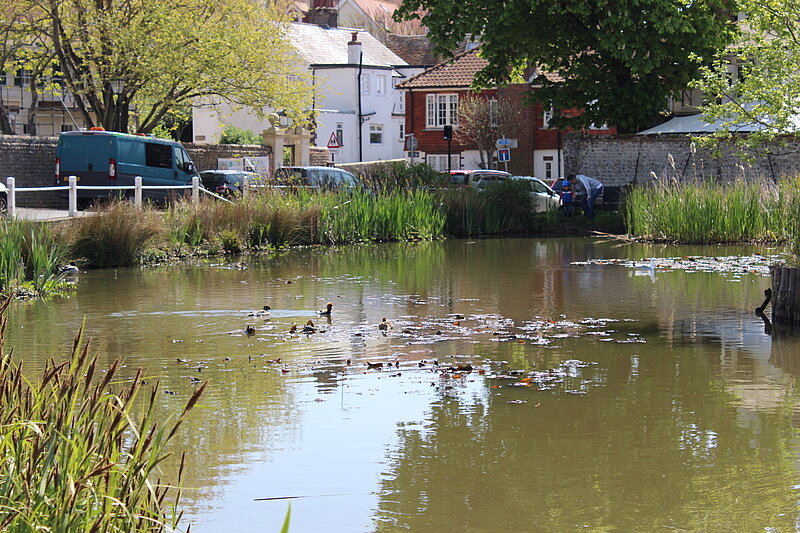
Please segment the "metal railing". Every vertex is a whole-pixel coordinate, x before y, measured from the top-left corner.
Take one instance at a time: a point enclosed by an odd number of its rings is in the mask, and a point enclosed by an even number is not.
[[[192,190],[191,197],[194,204],[199,202],[200,192],[227,202],[231,201],[203,187],[198,176],[193,176],[191,185],[173,185],[159,186],[142,184],[143,178],[139,176],[134,177],[134,185],[124,186],[91,186],[77,185],[78,177],[73,175],[68,177],[68,185],[60,186],[30,187],[16,187],[15,177],[7,177],[6,182],[7,205],[6,218],[12,218],[16,216],[16,193],[41,192],[68,190],[68,217],[74,217],[78,215],[77,202],[77,194],[78,190],[134,191],[134,203],[138,208],[142,209],[142,190]]]

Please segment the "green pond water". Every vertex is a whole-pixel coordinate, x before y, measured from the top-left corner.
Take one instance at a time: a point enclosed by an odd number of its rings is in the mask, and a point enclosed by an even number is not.
[[[188,450],[184,525],[199,533],[278,531],[285,515],[291,497],[292,532],[510,532],[797,531],[800,499],[798,381],[800,348],[793,336],[765,334],[765,324],[753,313],[770,281],[761,267],[664,269],[670,257],[770,254],[776,251],[760,248],[643,246],[586,239],[493,239],[487,240],[296,249],[243,260],[246,267],[217,260],[194,266],[81,272],[74,295],[49,301],[14,303],[6,343],[33,373],[51,354],[62,359],[82,321],[101,360],[124,358],[127,377],[143,366],[149,381],[161,380],[163,417],[179,411],[200,379],[209,382],[207,393],[175,440],[174,450]],[[655,270],[594,260],[646,260],[659,257]],[[291,335],[290,327],[313,319],[318,333]],[[273,310],[268,318],[247,316],[267,303]],[[331,318],[314,315],[330,300],[334,305]],[[386,333],[377,328],[384,316],[393,324]],[[165,464],[167,478],[176,465]]]

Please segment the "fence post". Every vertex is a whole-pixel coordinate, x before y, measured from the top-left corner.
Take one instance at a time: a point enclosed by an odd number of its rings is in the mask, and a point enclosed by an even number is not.
[[[73,217],[77,216],[77,176],[72,175],[68,177],[69,185],[68,210],[68,216]]]
[[[15,194],[15,177],[7,177],[7,209],[6,218],[9,220],[13,219],[16,215]]]
[[[135,202],[135,206],[139,209],[143,208],[142,207],[142,176],[135,176],[134,180],[135,190],[134,198]]]
[[[250,192],[250,181],[247,177],[243,178],[242,194],[242,198],[244,199],[248,197]]]
[[[192,201],[195,205],[199,203],[199,192],[200,180],[199,176],[192,176]]]

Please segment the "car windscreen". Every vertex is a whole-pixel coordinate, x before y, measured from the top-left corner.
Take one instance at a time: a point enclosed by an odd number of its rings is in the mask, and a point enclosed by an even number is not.
[[[200,175],[203,186],[208,189],[212,189],[225,183],[226,181],[225,174],[212,172],[201,172]]]

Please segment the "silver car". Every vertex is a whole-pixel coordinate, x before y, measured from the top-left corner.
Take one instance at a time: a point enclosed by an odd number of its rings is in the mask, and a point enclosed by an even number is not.
[[[532,189],[531,193],[534,199],[534,208],[536,212],[544,212],[550,210],[557,210],[561,205],[561,200],[560,195],[556,192],[541,179],[531,176],[512,176],[511,179],[529,182]]]

